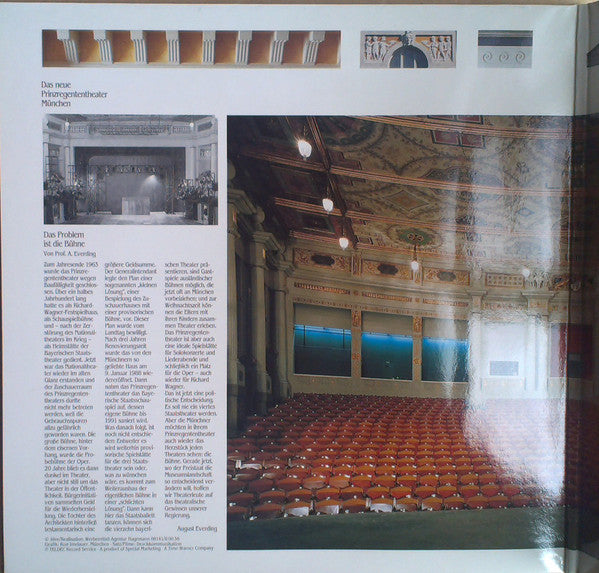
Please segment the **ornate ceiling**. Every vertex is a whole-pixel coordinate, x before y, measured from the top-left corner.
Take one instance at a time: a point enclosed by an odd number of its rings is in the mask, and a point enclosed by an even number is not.
[[[318,243],[321,249],[340,252],[336,242],[342,231],[343,219],[354,249],[385,260],[400,261],[411,258],[415,241],[421,258],[459,267],[514,270],[526,264],[549,272],[567,267],[572,133],[569,117],[412,116],[398,117],[261,117],[230,117],[228,127],[229,159],[235,164],[237,176],[233,184],[247,192],[266,212],[266,224],[284,240],[293,239]],[[304,161],[298,152],[297,141],[302,136],[314,147],[311,156]],[[336,207],[330,215],[324,211],[321,201],[329,188]]]

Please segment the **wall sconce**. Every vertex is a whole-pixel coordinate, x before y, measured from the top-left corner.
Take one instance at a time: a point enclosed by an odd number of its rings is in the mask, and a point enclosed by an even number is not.
[[[412,259],[410,263],[410,267],[414,274],[415,279],[420,270],[421,266],[418,260],[417,251],[417,246],[424,241],[424,236],[418,233],[410,232],[407,236],[408,240],[413,244],[413,254]]]
[[[414,244],[413,255],[410,265],[411,268],[414,273],[417,273],[420,267],[420,265],[417,259],[417,246],[418,245]]]

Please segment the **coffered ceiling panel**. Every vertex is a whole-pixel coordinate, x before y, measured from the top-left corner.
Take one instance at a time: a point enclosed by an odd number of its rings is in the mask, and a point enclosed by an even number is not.
[[[530,262],[549,268],[566,265],[570,191],[572,131],[569,118],[551,117],[432,116],[374,117],[262,117],[229,117],[229,159],[235,164],[237,176],[234,184],[245,190],[267,212],[266,224],[283,239],[315,240],[334,248],[337,239],[344,230],[349,233],[353,248],[405,260],[416,246],[423,257],[450,258],[463,264],[480,259],[499,264]],[[313,147],[310,156],[304,160],[298,151],[297,140],[304,139]],[[320,203],[325,195],[333,198],[334,210],[327,214]]]

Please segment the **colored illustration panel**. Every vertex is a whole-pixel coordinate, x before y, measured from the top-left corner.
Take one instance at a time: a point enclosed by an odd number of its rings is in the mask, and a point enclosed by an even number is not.
[[[478,66],[485,68],[528,68],[532,67],[533,31],[513,31],[491,30],[480,30],[478,38]]]
[[[455,31],[405,31],[401,32],[363,32],[361,43],[361,67],[366,68],[451,68],[456,66],[456,39],[457,35]]]

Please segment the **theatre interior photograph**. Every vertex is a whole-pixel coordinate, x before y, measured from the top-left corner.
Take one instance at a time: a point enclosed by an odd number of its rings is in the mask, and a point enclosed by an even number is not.
[[[176,116],[55,114],[45,116],[43,123],[43,155],[44,163],[43,214],[44,224],[173,225],[191,224],[216,225],[218,205],[217,170],[217,124],[214,116]]]
[[[575,520],[568,518],[580,501],[577,413],[582,407],[578,399],[592,375],[593,325],[588,323],[579,295],[587,279],[580,258],[572,255],[578,227],[571,210],[581,189],[575,122],[569,117],[473,116],[340,117],[336,116],[228,117],[228,449],[227,504],[229,549],[511,549],[560,547],[568,543]],[[598,491],[590,490],[583,501],[599,510]]]

